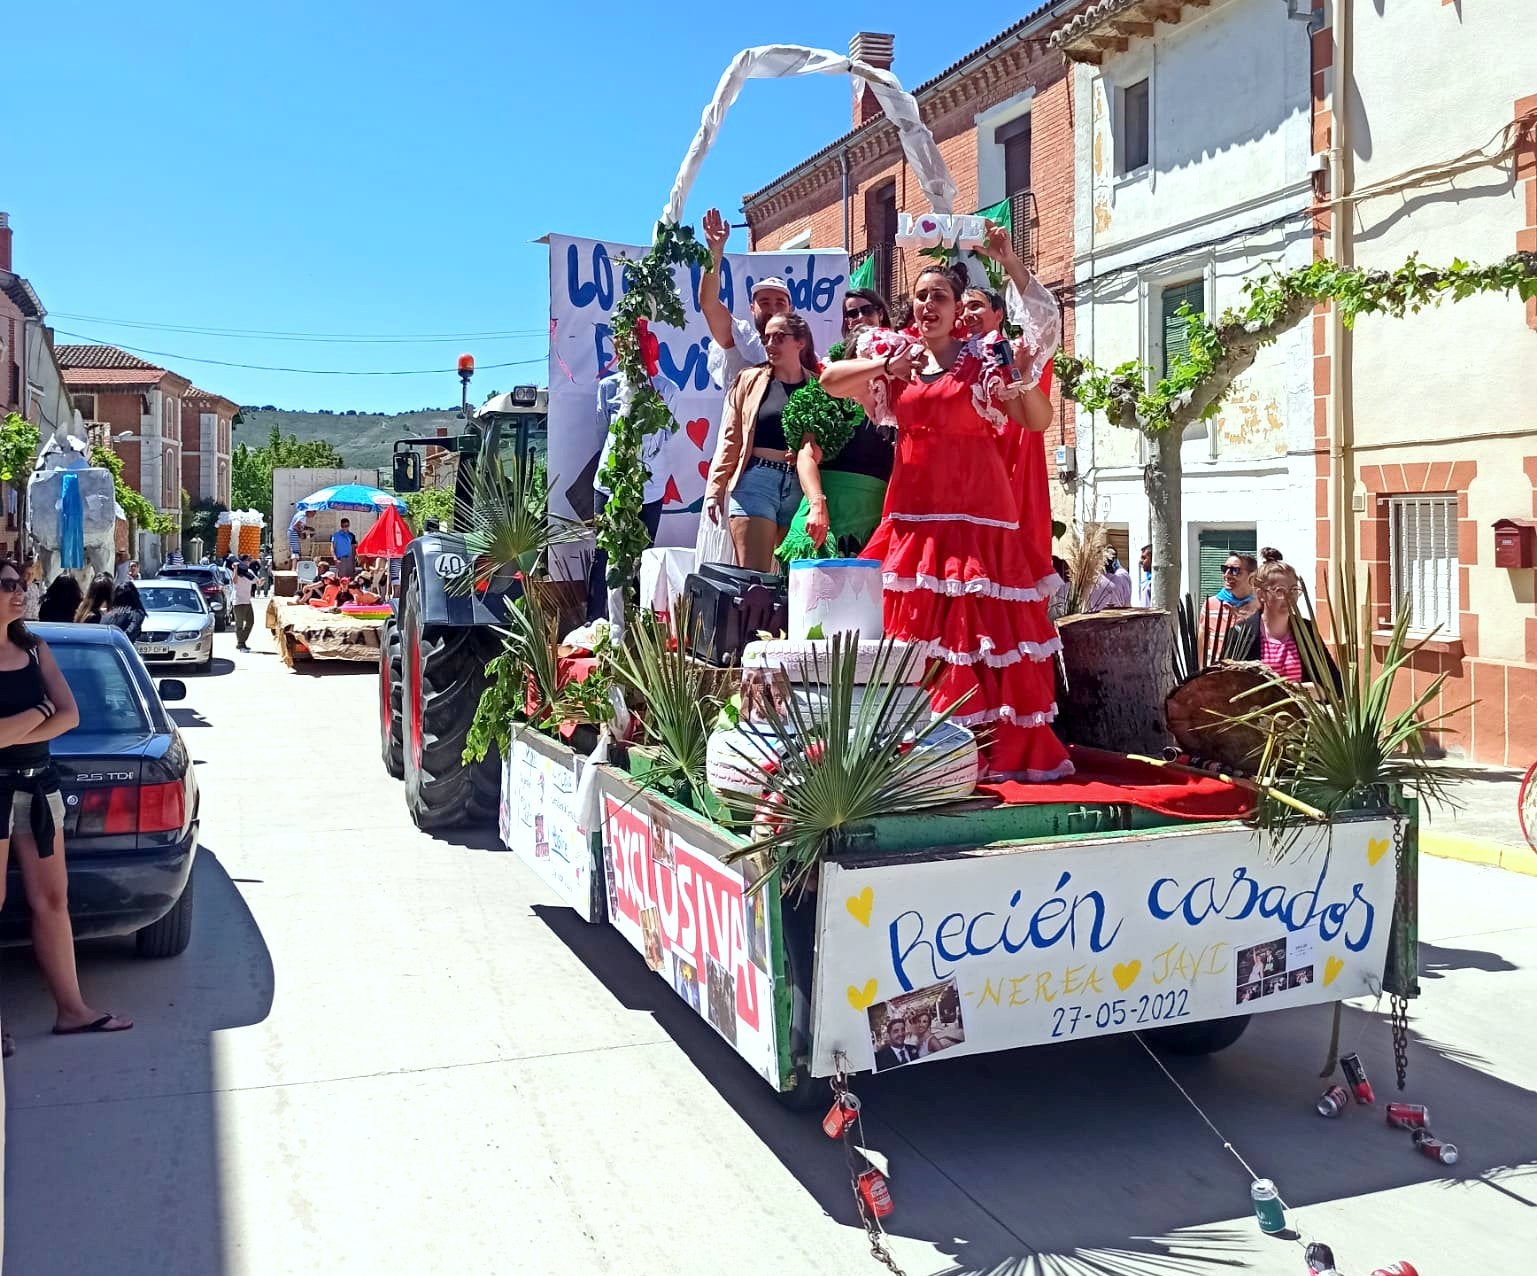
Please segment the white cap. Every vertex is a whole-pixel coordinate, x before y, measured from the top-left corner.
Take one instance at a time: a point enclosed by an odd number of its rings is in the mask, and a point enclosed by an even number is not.
[[[788,297],[790,293],[788,287],[784,281],[777,277],[770,277],[756,281],[751,290],[751,295],[755,296],[761,291],[772,290],[782,292]]]

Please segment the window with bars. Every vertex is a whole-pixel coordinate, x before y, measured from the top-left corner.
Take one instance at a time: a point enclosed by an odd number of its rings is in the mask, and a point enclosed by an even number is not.
[[[1162,356],[1161,376],[1167,376],[1171,365],[1177,357],[1184,357],[1189,351],[1188,316],[1180,314],[1180,309],[1188,304],[1191,314],[1204,314],[1205,300],[1205,283],[1201,278],[1189,282],[1169,285],[1162,290],[1160,301],[1161,310]]]
[[[1395,624],[1402,612],[1407,610],[1409,632],[1421,635],[1435,632],[1441,637],[1456,637],[1458,632],[1457,497],[1450,495],[1394,497],[1389,502],[1390,579],[1393,593],[1392,612]]]

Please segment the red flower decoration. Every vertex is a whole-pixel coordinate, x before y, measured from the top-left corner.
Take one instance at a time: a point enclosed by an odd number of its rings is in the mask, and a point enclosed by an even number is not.
[[[648,376],[655,377],[659,372],[659,354],[660,346],[659,339],[650,331],[648,319],[642,318],[636,321],[634,329],[639,353]]]

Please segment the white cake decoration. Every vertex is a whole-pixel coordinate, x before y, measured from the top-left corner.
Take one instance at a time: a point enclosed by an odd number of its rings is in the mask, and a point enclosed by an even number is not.
[[[857,632],[864,640],[877,639],[883,636],[881,563],[873,559],[806,559],[791,561],[788,573],[789,633],[790,639],[805,639],[812,636],[830,638],[834,633]]]

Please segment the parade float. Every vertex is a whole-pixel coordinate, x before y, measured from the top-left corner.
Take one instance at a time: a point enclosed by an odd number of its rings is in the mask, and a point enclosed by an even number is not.
[[[883,633],[880,573],[862,559],[789,563],[784,624],[740,644],[724,662],[702,659],[686,591],[635,591],[648,538],[640,525],[642,445],[659,430],[670,433],[669,517],[693,517],[666,552],[687,555],[702,473],[717,419],[654,389],[659,368],[691,386],[701,341],[686,297],[707,253],[681,215],[690,186],[745,78],[848,73],[869,83],[895,127],[934,212],[902,220],[899,243],[953,251],[981,238],[979,219],[953,213],[954,189],[913,101],[891,75],[824,51],[777,46],[744,51],[723,76],[648,246],[630,253],[551,235],[552,332],[548,503],[493,555],[484,536],[458,566],[475,598],[497,595],[506,638],[493,648],[459,772],[474,778],[501,758],[500,839],[588,923],[609,925],[791,1107],[833,1102],[827,1133],[849,1138],[848,1077],[968,1055],[1135,1032],[1153,1049],[1204,1054],[1232,1045],[1255,1013],[1388,995],[1398,1043],[1416,981],[1417,794],[1435,793],[1416,719],[1439,688],[1390,713],[1389,690],[1412,649],[1401,626],[1377,661],[1355,625],[1356,599],[1334,600],[1339,687],[1297,687],[1254,672],[1219,690],[1167,614],[1157,612],[1160,668],[1116,686],[1155,688],[1133,717],[1141,756],[1096,746],[1092,695],[1076,723],[1062,722],[1075,773],[1048,783],[981,783],[977,759],[988,728],[970,728],[965,703],[932,712],[937,663]],[[607,558],[612,621],[570,628],[567,556],[601,439],[588,438],[596,377],[612,365],[626,378],[605,471],[611,494],[596,529]],[[753,278],[795,265],[808,311],[846,287],[847,257],[768,263],[749,253],[727,259],[741,313]],[[410,702],[412,657],[381,666],[381,733],[386,764],[416,749],[431,780],[434,738],[402,727],[398,687]],[[855,1177],[866,1224],[881,1215],[880,1185]],[[1170,736],[1164,696],[1173,686],[1183,744]],[[1257,745],[1227,756],[1228,732]],[[1331,1073],[1338,1040],[1319,1043]]]

